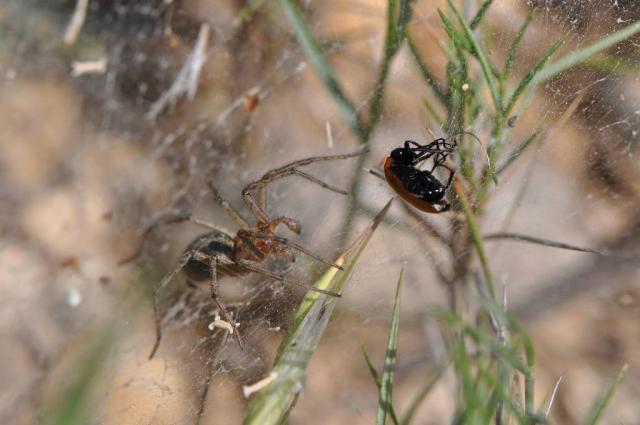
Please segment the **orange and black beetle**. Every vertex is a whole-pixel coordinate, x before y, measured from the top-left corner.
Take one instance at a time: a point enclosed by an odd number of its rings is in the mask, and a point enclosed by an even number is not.
[[[444,199],[447,190],[450,186],[455,176],[455,171],[443,163],[456,147],[456,142],[448,142],[441,137],[426,145],[421,145],[413,141],[405,141],[404,147],[394,149],[384,162],[384,171],[385,177],[390,186],[407,202],[422,211],[430,213],[440,213],[448,210],[451,206]],[[442,184],[433,174],[437,167],[442,167],[448,170],[450,174],[446,185]],[[416,165],[430,158],[433,158],[433,167],[429,170],[419,170]]]

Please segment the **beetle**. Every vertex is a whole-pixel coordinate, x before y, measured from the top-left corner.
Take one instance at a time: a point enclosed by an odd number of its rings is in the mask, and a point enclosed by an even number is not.
[[[408,140],[404,142],[404,146],[395,149],[386,157],[383,165],[385,178],[388,183],[401,197],[419,210],[430,213],[441,213],[449,210],[450,205],[444,198],[455,177],[455,170],[444,164],[448,156],[455,151],[457,145],[455,141],[449,142],[443,138],[439,138],[428,144],[422,145],[414,141]],[[433,173],[439,166],[449,171],[449,175],[446,185],[439,181]],[[430,170],[420,170],[416,166],[433,157],[433,165]]]

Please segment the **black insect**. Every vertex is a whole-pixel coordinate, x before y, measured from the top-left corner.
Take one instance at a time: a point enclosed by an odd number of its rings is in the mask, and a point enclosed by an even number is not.
[[[447,190],[451,185],[455,176],[455,171],[445,164],[447,158],[457,147],[456,141],[450,142],[443,138],[439,138],[426,145],[421,145],[413,141],[405,141],[403,147],[394,149],[384,162],[384,170],[385,178],[389,184],[402,198],[421,211],[432,213],[440,213],[448,210],[451,206],[444,199]],[[449,171],[449,177],[446,184],[441,183],[433,174],[439,166]],[[433,165],[430,170],[420,170],[416,166],[433,157]]]

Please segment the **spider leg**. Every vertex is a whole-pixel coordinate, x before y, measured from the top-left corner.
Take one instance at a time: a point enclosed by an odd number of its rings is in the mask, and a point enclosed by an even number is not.
[[[142,254],[146,240],[150,234],[160,226],[170,224],[176,224],[186,222],[190,222],[212,230],[221,230],[212,224],[194,217],[190,213],[178,212],[175,211],[162,214],[154,219],[143,231],[141,236],[142,240],[136,250],[128,256],[118,261],[118,265],[121,266],[131,262],[137,259]]]
[[[252,227],[249,224],[242,216],[228,201],[223,198],[215,186],[212,179],[208,179],[207,182],[208,187],[215,197],[217,201],[226,211],[233,220],[242,228],[248,228]]]
[[[296,250],[316,260],[329,266],[334,267],[340,270],[344,270],[344,268],[325,259],[311,252],[302,246],[283,237],[273,235],[263,234],[255,231],[239,230],[237,236],[240,238],[249,242],[253,239],[258,239],[271,240]]]
[[[217,274],[217,256],[212,256],[210,265],[211,271],[211,279],[210,283],[211,297],[212,300],[217,307],[221,314],[227,322],[231,325],[235,332],[235,336],[237,340],[240,347],[242,348],[243,346],[240,334],[235,325],[235,322],[232,317],[227,310],[224,305],[219,299],[217,292],[218,287]]]
[[[342,189],[334,187],[311,175],[296,169],[292,169],[292,174],[302,177],[320,186],[325,189],[332,191],[336,193],[344,195],[348,195],[348,192]]]
[[[340,298],[341,294],[331,291],[321,289],[307,283],[302,282],[294,280],[287,279],[276,274],[267,269],[261,267],[256,265],[252,262],[245,260],[240,259],[236,259],[236,264],[252,272],[264,275],[270,278],[284,283],[291,284],[305,288],[305,289],[320,293],[338,298]]]
[[[275,181],[292,175],[296,175],[304,178],[326,189],[343,194],[347,194],[343,190],[336,188],[312,176],[297,169],[299,167],[305,166],[316,162],[345,159],[361,155],[366,150],[362,150],[349,154],[333,155],[313,157],[295,161],[265,173],[262,178],[249,184],[243,189],[242,194],[244,201],[258,221],[266,224],[269,220],[266,211],[266,187]],[[257,190],[257,199],[253,192]]]
[[[311,175],[308,174],[294,168],[280,170],[276,173],[272,172],[267,173],[259,180],[251,183],[244,188],[242,194],[244,201],[259,221],[265,223],[269,222],[268,216],[263,208],[261,208],[259,203],[253,195],[254,190],[262,191],[267,186],[277,180],[294,175],[304,178],[324,188],[340,194],[346,195],[348,193],[341,189],[332,186]]]
[[[260,207],[264,211],[266,211],[267,207],[267,187],[265,186],[258,191],[258,200]]]
[[[297,234],[301,234],[301,227],[300,223],[296,220],[285,216],[281,216],[273,219],[269,221],[269,227],[271,231],[275,231],[278,225],[283,224],[291,231]]]
[[[159,346],[162,337],[161,320],[159,306],[159,293],[184,267],[193,256],[195,252],[191,251],[188,251],[183,254],[175,268],[164,276],[159,285],[153,290],[153,300],[156,335],[156,340],[149,356],[149,361],[153,358]]]
[[[290,163],[275,169],[271,172],[278,172],[285,169],[296,168],[308,165],[317,162],[330,161],[335,160],[346,159],[359,156],[363,154],[368,149],[364,148],[352,153],[348,154],[329,155],[312,157],[299,160]]]

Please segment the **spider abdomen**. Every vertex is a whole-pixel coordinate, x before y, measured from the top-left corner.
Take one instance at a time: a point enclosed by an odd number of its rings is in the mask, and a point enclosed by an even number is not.
[[[241,276],[250,272],[235,264],[235,253],[234,238],[224,232],[218,231],[212,231],[201,235],[191,242],[185,250],[185,252],[193,252],[194,254],[191,259],[187,262],[183,269],[188,278],[193,281],[201,281],[210,280],[212,276],[211,271],[211,260],[201,261],[202,258],[210,259],[215,257],[216,261],[216,272],[218,277],[225,276]]]

